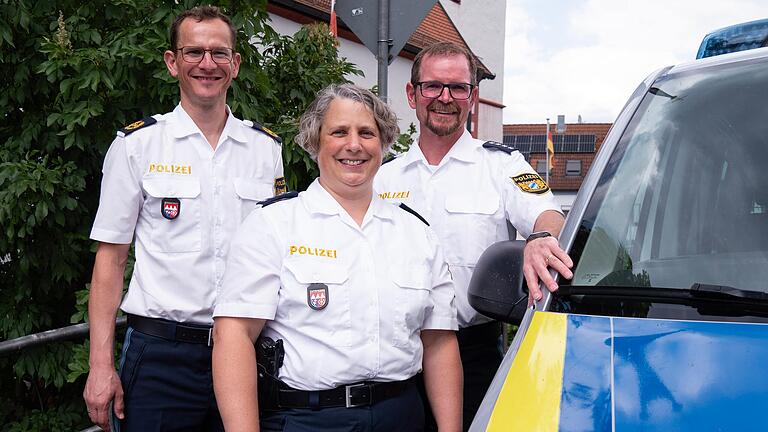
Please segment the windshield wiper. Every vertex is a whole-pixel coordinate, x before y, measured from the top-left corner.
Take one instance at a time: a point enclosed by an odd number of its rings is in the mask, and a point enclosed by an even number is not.
[[[768,301],[768,293],[760,291],[748,290],[744,290],[728,286],[720,285],[712,285],[708,284],[694,283],[689,290],[694,297],[720,299],[740,299],[754,301]]]
[[[579,310],[586,310],[593,314],[595,310],[604,311],[609,315],[647,317],[652,304],[684,305],[696,310],[701,317],[718,320],[732,317],[738,321],[750,316],[768,318],[768,294],[758,291],[744,290],[726,286],[695,283],[689,288],[665,288],[646,285],[630,286],[605,285],[587,286],[575,286],[561,285],[556,294],[557,302],[562,302],[562,311]],[[655,317],[673,319],[690,318],[689,314],[658,306],[653,313]],[[632,311],[640,314],[635,315]]]
[[[648,92],[655,95],[669,98],[670,100],[674,100],[679,96],[671,95],[669,94],[657,87],[652,87],[650,88],[649,88]]]
[[[606,286],[602,285],[590,286],[573,286],[565,285],[560,287],[558,291],[559,295],[591,295],[603,297],[629,297],[643,299],[702,301],[723,301],[731,303],[747,303],[751,304],[762,303],[768,304],[768,293],[751,290],[744,290],[728,286],[695,283],[688,289],[668,288],[645,286]]]

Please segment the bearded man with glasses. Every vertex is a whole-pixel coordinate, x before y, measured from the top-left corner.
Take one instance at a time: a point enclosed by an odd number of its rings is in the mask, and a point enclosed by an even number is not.
[[[270,131],[253,122],[235,118],[226,102],[228,88],[239,72],[241,57],[235,50],[236,30],[228,17],[212,6],[201,6],[181,13],[170,27],[170,48],[162,55],[169,74],[179,81],[180,103],[172,112],[139,120],[119,130],[104,160],[100,203],[90,237],[98,242],[89,299],[90,345],[90,371],[83,394],[91,420],[106,431],[166,431],[171,430],[224,431],[214,395],[211,370],[213,309],[221,284],[230,243],[236,229],[258,202],[285,191],[280,139]],[[131,242],[135,241],[136,258],[129,287],[120,307],[128,316],[128,326],[118,375],[114,367],[115,316],[122,297],[123,276]]]
[[[374,186],[381,197],[405,203],[426,218],[440,239],[455,285],[459,324],[458,339],[464,375],[463,410],[464,429],[467,430],[501,361],[499,346],[500,324],[478,313],[468,304],[467,291],[474,266],[482,252],[493,243],[509,239],[508,223],[529,240],[525,248],[524,270],[531,301],[542,297],[538,286],[541,281],[551,292],[558,288],[549,271],[550,266],[567,278],[572,277],[570,257],[559,247],[557,238],[565,220],[547,185],[518,151],[502,144],[474,139],[465,127],[469,115],[478,98],[476,58],[467,49],[451,43],[437,43],[423,50],[415,57],[410,81],[406,85],[407,98],[419,121],[419,138],[407,152],[385,163],[378,172]],[[429,423],[427,430],[436,430]]]

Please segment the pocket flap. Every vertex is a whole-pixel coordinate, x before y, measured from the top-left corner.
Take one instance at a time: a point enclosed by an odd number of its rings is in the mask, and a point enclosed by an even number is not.
[[[284,266],[295,278],[301,284],[321,283],[330,284],[343,284],[348,278],[348,269],[343,265],[336,263],[320,263],[315,260],[303,259],[289,259],[284,262]],[[319,250],[312,250],[319,255]],[[318,257],[318,259],[329,259],[322,257]]]
[[[196,198],[200,193],[200,184],[198,179],[182,179],[154,178],[144,178],[142,184],[145,191],[151,196],[158,198]]]
[[[429,290],[430,288],[426,282],[426,274],[427,276],[426,266],[422,264],[408,264],[404,265],[396,266],[397,269],[393,271],[392,278],[396,285],[404,288]]]
[[[233,184],[236,193],[241,199],[259,201],[272,197],[274,195],[273,190],[273,184],[247,178],[233,178]]]
[[[453,194],[446,197],[445,204],[445,208],[447,212],[452,213],[483,214],[493,214],[499,209],[499,198],[497,194],[491,193],[492,194],[460,195]]]

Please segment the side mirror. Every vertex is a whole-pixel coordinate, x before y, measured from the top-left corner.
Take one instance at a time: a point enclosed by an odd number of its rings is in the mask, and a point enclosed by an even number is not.
[[[528,292],[523,271],[523,251],[526,243],[520,240],[496,242],[485,250],[476,264],[468,289],[468,299],[471,306],[484,315],[511,324],[519,324],[526,312]]]

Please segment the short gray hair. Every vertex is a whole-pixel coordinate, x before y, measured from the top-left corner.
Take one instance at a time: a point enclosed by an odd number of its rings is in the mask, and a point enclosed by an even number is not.
[[[332,84],[320,91],[301,117],[299,123],[299,132],[295,140],[315,161],[319,150],[320,130],[326,113],[332,101],[339,97],[364,104],[372,114],[377,125],[383,154],[387,153],[400,133],[397,116],[391,108],[370,91],[352,84]]]

